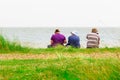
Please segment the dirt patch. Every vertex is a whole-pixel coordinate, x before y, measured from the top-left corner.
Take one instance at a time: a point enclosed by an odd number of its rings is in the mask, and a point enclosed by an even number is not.
[[[45,54],[17,54],[13,53],[15,54],[0,54],[0,59],[2,60],[15,59],[42,59],[55,58],[55,55]]]
[[[49,59],[64,58],[73,58],[77,57],[75,58],[80,57],[85,57],[88,58],[86,57],[91,58],[119,58],[120,60],[120,53],[98,53],[86,54],[80,53],[66,54],[68,53],[60,54],[25,54],[13,53],[11,54],[0,54],[0,60],[5,60],[20,59]]]

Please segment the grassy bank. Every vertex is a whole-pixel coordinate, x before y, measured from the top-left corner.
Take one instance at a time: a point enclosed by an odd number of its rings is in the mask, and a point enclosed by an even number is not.
[[[37,54],[44,53],[67,53],[65,52],[70,53],[79,53],[77,52],[82,53],[100,53],[109,52],[116,53],[120,52],[120,47],[112,48],[104,47],[106,48],[92,49],[88,49],[82,48],[78,49],[69,47],[69,48],[58,46],[60,47],[54,48],[39,48],[35,49],[37,48],[33,48],[22,46],[21,45],[21,44],[17,42],[11,42],[3,37],[4,36],[0,35],[0,53],[11,53],[15,52],[18,53],[37,53],[35,54],[39,53]]]
[[[13,52],[17,51],[22,52],[27,52],[31,49],[28,47],[21,46],[21,44],[17,42],[11,42],[3,37],[4,36],[0,35],[0,52],[4,52],[2,53],[6,52],[4,53],[9,52]]]
[[[115,48],[107,48],[91,49],[87,49],[79,48],[81,49],[60,47],[54,48],[49,48],[43,49],[39,48],[35,49],[35,48],[24,47],[19,44],[20,43],[15,42],[11,42],[6,39],[2,36],[0,36],[0,80],[120,80],[120,49],[119,47]],[[11,59],[7,59],[10,57],[12,57]],[[4,59],[1,58],[5,57],[4,58]]]

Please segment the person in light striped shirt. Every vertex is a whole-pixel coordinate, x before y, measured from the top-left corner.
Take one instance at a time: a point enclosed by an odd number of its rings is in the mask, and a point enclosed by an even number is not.
[[[98,30],[95,28],[93,28],[91,32],[92,33],[87,34],[86,39],[87,37],[87,48],[99,48],[100,40],[99,33],[98,35]]]

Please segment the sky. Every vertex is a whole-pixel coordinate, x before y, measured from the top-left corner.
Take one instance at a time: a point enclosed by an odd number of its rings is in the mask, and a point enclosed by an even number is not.
[[[120,0],[0,0],[0,27],[90,27],[94,26],[99,27],[119,27],[120,25]]]

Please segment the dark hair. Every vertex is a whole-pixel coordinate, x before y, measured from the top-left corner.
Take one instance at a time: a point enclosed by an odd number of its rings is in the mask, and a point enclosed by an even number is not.
[[[55,32],[56,34],[56,32],[60,32],[59,29],[56,29]]]

